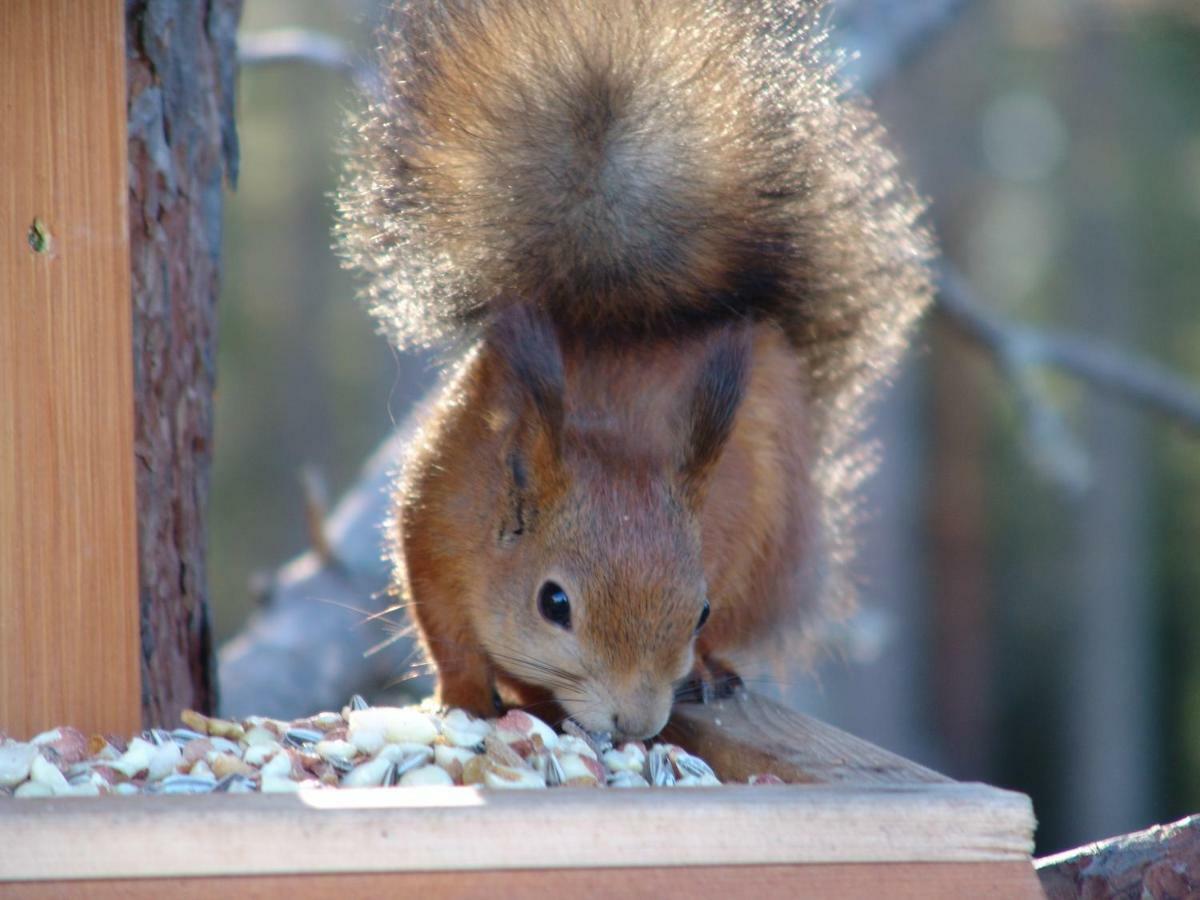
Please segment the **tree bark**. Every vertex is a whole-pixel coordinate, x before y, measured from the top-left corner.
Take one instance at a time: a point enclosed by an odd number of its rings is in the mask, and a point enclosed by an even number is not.
[[[1183,820],[1092,844],[1035,861],[1039,878],[1048,900],[1071,900],[1082,897],[1092,900],[1118,900],[1122,898],[1194,898],[1200,890],[1200,817],[1194,816]]]
[[[216,307],[219,272],[223,185],[236,179],[237,141],[233,115],[237,28],[242,0],[126,0],[126,25],[134,375],[136,402],[135,438],[144,723],[149,726],[174,722],[184,707],[208,711],[216,706],[212,642],[207,599],[205,522],[211,459],[215,373]]]

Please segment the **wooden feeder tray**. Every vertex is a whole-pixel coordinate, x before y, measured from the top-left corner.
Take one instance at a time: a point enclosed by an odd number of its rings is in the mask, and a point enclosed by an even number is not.
[[[722,778],[733,782],[770,771],[789,783],[782,786],[727,785],[717,788],[604,790],[488,791],[469,787],[317,790],[293,794],[73,798],[0,801],[0,897],[209,897],[216,892],[290,897],[391,895],[522,896],[844,896],[907,898],[1042,897],[1030,859],[1034,820],[1027,796],[983,785],[958,782],[748,692],[710,705],[679,707],[664,736],[708,760]]]

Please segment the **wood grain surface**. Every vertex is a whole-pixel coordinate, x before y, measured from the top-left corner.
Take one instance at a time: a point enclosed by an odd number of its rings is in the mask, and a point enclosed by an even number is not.
[[[96,900],[207,900],[214,897],[265,898],[287,897],[291,900],[333,897],[417,897],[492,900],[499,898],[549,897],[592,898],[722,898],[862,898],[868,900],[1036,900],[1043,897],[1029,862],[951,863],[833,864],[801,866],[724,866],[468,872],[436,872],[164,880],[160,879],[0,884],[0,898]]]
[[[487,791],[465,787],[319,790],[289,795],[213,795],[190,797],[111,797],[0,802],[0,847],[21,847],[20,853],[0,854],[0,880],[177,877],[351,872],[906,862],[1028,862],[1032,846],[1033,815],[1027,797],[977,784],[947,783],[900,786],[735,786],[665,790],[563,789],[551,796],[541,791]]]
[[[126,155],[124,4],[64,0],[4,0],[0,8],[0,424],[0,728],[19,738],[67,721],[87,730],[129,733],[140,729],[140,711]]]
[[[730,698],[706,704],[677,704],[663,736],[707,760],[724,780],[743,782],[753,774],[772,773],[789,783],[901,785],[951,782],[947,777],[812,718],[796,712],[746,690],[739,690]]]

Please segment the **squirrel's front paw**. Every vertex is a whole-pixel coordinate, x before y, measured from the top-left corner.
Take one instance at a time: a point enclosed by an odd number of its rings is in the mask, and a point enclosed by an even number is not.
[[[445,709],[459,708],[479,718],[489,718],[502,715],[507,709],[493,684],[483,683],[465,679],[448,679],[442,678],[439,682],[437,693],[437,702]]]
[[[745,686],[742,679],[729,665],[713,656],[697,658],[690,677],[676,688],[675,695],[676,702],[696,702],[706,704],[716,700],[729,698]]]

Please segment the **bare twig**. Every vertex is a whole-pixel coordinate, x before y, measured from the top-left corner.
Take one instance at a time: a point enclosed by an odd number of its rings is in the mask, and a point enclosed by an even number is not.
[[[303,494],[305,522],[311,549],[325,566],[337,567],[342,566],[331,544],[326,526],[326,521],[329,513],[327,488],[324,479],[315,465],[307,465],[302,468],[300,475]]]
[[[989,352],[1007,372],[1037,366],[1054,369],[1139,406],[1147,408],[1171,420],[1192,434],[1200,435],[1200,392],[1186,381],[1154,362],[1129,354],[1103,342],[1068,333],[1045,331],[1005,321],[976,300],[960,274],[948,266],[943,269],[936,309],[954,327]]]
[[[239,35],[238,55],[240,64],[244,67],[251,68],[291,64],[311,66],[334,71],[352,80],[358,89],[373,96],[379,88],[376,70],[344,41],[319,31],[295,28],[278,28]]]

